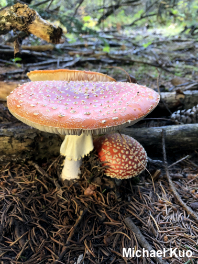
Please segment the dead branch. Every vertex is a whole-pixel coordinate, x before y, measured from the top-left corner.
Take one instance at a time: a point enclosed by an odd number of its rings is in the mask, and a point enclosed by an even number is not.
[[[125,25],[124,24],[124,28],[126,26],[130,26],[130,27],[136,24],[138,21],[151,16],[155,16],[158,14],[156,13],[147,13],[154,7],[152,6],[156,5],[157,1],[154,2],[146,8],[146,10],[141,14],[139,18],[135,19],[132,23]]]
[[[45,41],[53,43],[60,43],[61,41],[62,29],[59,27],[57,27],[45,20],[41,18],[39,14],[34,10],[30,8],[26,4],[16,3],[15,5],[11,6],[5,8],[0,10],[0,34],[5,34],[11,30],[13,29],[16,30],[23,31],[29,34],[33,34],[38,37],[45,40]]]
[[[116,61],[125,62],[133,62],[137,63],[144,64],[152,66],[161,68],[162,69],[167,72],[174,73],[174,72],[170,70],[163,65],[163,63],[159,63],[158,61],[150,62],[147,60],[137,60],[132,58],[120,56],[114,56],[110,54],[108,54],[108,56],[111,60],[112,59]],[[170,66],[172,65],[167,65]]]
[[[16,124],[8,123],[2,123],[0,126],[0,163],[9,162],[7,161],[13,160],[17,161],[19,160],[30,159],[34,157],[40,158],[58,156],[60,153],[60,146],[62,141],[60,137],[56,135],[48,133],[44,133],[38,130],[32,128],[24,124],[20,123],[14,123]]]
[[[37,56],[41,56],[49,58],[55,58],[55,56],[50,54],[47,54],[43,52],[41,53],[42,52],[32,51],[26,50],[22,50],[21,49],[20,54],[30,56],[30,55]],[[8,48],[10,49],[0,49],[1,54],[2,53],[9,54],[13,54],[14,50],[13,48]]]
[[[105,6],[102,6],[102,9],[107,9],[107,10],[98,20],[98,24],[99,26],[102,22],[104,20],[114,13],[114,12],[122,6],[133,6],[138,5],[140,4],[139,0],[132,0],[130,1],[131,0],[124,2],[120,2],[120,1],[118,2],[114,5],[109,6],[105,8]]]
[[[78,10],[84,1],[85,0],[80,0],[74,12],[73,17],[75,17],[78,11]]]
[[[154,250],[143,235],[138,227],[139,226],[136,226],[130,217],[128,217],[124,219],[124,221],[127,227],[135,234],[140,245],[144,248],[149,251],[154,251]],[[152,258],[158,263],[161,264],[167,264],[169,263],[165,260],[164,260],[160,257],[157,256]]]
[[[54,46],[50,44],[48,45],[43,45],[29,46],[23,45],[22,44],[21,49],[25,50],[36,51],[40,52],[49,50],[53,50],[54,48]]]
[[[126,25],[128,28],[128,26],[132,27],[133,26],[139,21],[145,18],[153,16],[157,16],[157,14],[156,13],[152,13],[150,14],[144,14],[146,15],[143,14],[138,18],[133,21],[132,23],[125,25],[124,24],[124,28]]]
[[[129,128],[125,128],[121,130],[122,133],[133,137],[139,142],[148,150],[152,148],[159,152],[161,148],[161,132],[163,128],[166,132],[166,146],[167,150],[172,151],[188,150],[192,150],[198,148],[198,124],[188,124],[184,125],[174,125],[158,127],[140,128],[132,128],[134,127]]]
[[[0,162],[6,162],[12,160],[19,160],[35,158],[37,159],[47,157],[58,156],[60,152],[60,146],[63,140],[57,135],[53,134],[39,131],[24,124],[19,122],[14,123],[8,122],[10,123],[2,123],[0,126]],[[161,132],[163,128],[166,132],[166,146],[169,151],[194,150],[198,148],[198,124],[188,124],[186,125],[179,125],[158,127],[142,128],[124,128],[119,132],[133,137],[137,140],[144,146],[146,150],[152,149],[154,148],[156,152],[160,152],[161,148]]]
[[[163,101],[169,109],[174,109],[180,106],[182,106],[183,109],[188,109],[193,107],[193,106],[197,105],[198,99],[198,90],[193,90],[195,91],[185,91],[181,93],[173,92],[163,92],[160,94]],[[165,107],[161,100],[158,106],[158,107],[162,109],[165,109]]]
[[[37,3],[33,5],[34,7],[39,6],[46,3],[50,1],[51,0],[44,0],[44,1]]]
[[[198,217],[197,213],[196,213],[182,200],[180,196],[176,190],[176,189],[172,181],[169,173],[167,160],[166,155],[165,137],[166,134],[164,129],[162,129],[162,144],[163,154],[164,162],[164,166],[166,173],[166,177],[167,179],[171,190],[174,195],[174,196],[178,202],[184,209],[190,215],[194,218],[197,223],[198,221]]]
[[[56,264],[60,263],[60,262],[63,258],[65,254],[66,254],[68,250],[68,246],[70,245],[70,241],[72,238],[75,232],[77,227],[82,220],[84,215],[85,215],[88,210],[88,208],[84,208],[86,209],[80,211],[80,214],[77,220],[76,221],[76,222],[72,228],[70,233],[68,237],[65,245],[62,249],[62,251],[60,255],[59,256],[58,260],[57,261],[56,260],[54,264]]]

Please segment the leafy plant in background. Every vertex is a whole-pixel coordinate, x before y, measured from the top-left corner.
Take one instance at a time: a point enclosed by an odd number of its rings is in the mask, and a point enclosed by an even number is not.
[[[1,0],[0,3],[0,8],[2,8],[6,6],[7,5],[7,1],[5,0]]]
[[[132,27],[144,27],[146,22],[150,27],[160,25],[168,26],[172,23],[174,23],[181,28],[180,32],[186,25],[190,26],[198,22],[198,15],[197,17],[198,5],[197,0],[191,0],[187,1],[181,0],[165,0],[161,1],[151,0],[142,1],[136,0],[94,0],[90,1],[86,0],[82,1],[76,0],[69,0],[65,1],[61,0],[48,1],[30,0],[22,0],[36,10],[44,19],[54,21],[60,23],[60,26],[64,26],[69,34],[75,34],[79,37],[84,34],[92,35],[94,37],[101,40],[104,44],[104,50],[109,53],[109,49],[104,40],[99,33],[100,29],[114,30],[125,29],[130,31]],[[7,5],[12,5],[18,1],[16,0],[0,0],[0,7],[3,7]]]
[[[23,60],[19,57],[16,57],[10,60],[13,62],[14,62],[15,66],[20,67],[21,67],[21,64],[16,62]]]
[[[150,41],[144,44],[143,45],[144,48],[146,48],[152,44],[152,41]]]
[[[105,42],[105,45],[103,49],[103,52],[109,53],[110,51],[110,47],[107,42],[106,44]]]

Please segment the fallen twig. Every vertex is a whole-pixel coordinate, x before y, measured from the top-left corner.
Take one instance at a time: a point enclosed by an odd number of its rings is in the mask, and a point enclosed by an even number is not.
[[[165,141],[165,131],[166,130],[162,129],[162,146],[163,152],[164,166],[166,174],[166,177],[168,181],[170,188],[179,204],[183,207],[186,212],[190,215],[198,222],[198,215],[182,200],[180,196],[176,190],[174,185],[171,179],[168,168],[167,160],[166,156]]]
[[[134,233],[135,233],[136,236],[138,241],[143,248],[149,251],[154,251],[154,250],[143,235],[138,227],[139,226],[136,226],[130,217],[128,217],[124,219],[124,221],[127,227]],[[153,258],[157,263],[162,264],[168,264],[167,261],[163,260],[161,257],[155,256],[157,257],[153,257]]]
[[[68,249],[69,244],[70,246],[70,241],[72,238],[75,232],[78,225],[81,221],[88,210],[88,208],[85,209],[80,211],[80,214],[77,220],[76,221],[76,222],[72,228],[66,242],[64,248],[63,246],[62,251],[60,255],[58,260],[53,263],[56,264],[60,263],[60,262],[66,253],[67,253]]]
[[[15,5],[4,8],[0,10],[0,34],[4,34],[8,32],[13,29],[23,31],[29,34],[33,34],[38,37],[52,43],[59,43],[61,42],[62,30],[60,27],[57,27],[41,18],[38,13],[34,10],[30,8],[26,4],[16,3]]]
[[[62,142],[61,138],[57,135],[52,134],[44,132],[37,130],[19,122],[13,123],[15,119],[13,116],[12,122],[2,124],[2,128],[0,124],[0,161],[5,163],[11,160],[17,160],[25,158],[31,159],[31,157],[42,158],[47,156],[50,157],[59,155],[60,151],[60,146]],[[163,128],[165,130],[167,135],[166,140],[166,146],[167,150],[171,151],[192,150],[198,148],[198,140],[197,136],[198,130],[198,124],[188,124],[184,125],[178,125],[158,127],[138,128],[124,128],[120,130],[121,133],[133,137],[145,147],[145,149],[155,148],[156,151],[160,150],[161,144],[161,132]],[[7,112],[2,110],[1,114],[3,117],[3,112]],[[51,145],[47,144],[50,140]]]
[[[168,166],[168,168],[169,168],[176,165],[177,164],[185,160],[186,159],[190,158],[192,156],[188,155],[184,157],[175,162]]]

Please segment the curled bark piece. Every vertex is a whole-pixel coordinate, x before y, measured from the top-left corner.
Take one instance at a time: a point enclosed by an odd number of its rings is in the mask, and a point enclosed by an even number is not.
[[[61,41],[62,29],[59,27],[57,27],[45,20],[41,18],[39,14],[34,10],[30,8],[26,4],[16,3],[15,5],[4,8],[0,10],[0,34],[5,34],[11,30],[13,29],[21,31],[23,31],[29,34],[33,34],[38,37],[48,42],[54,43],[60,43]]]

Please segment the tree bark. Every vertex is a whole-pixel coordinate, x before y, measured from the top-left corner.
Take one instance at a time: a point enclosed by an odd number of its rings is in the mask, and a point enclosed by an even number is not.
[[[21,31],[23,31],[29,34],[33,34],[38,37],[52,43],[60,43],[61,41],[62,29],[59,27],[57,27],[41,18],[38,13],[34,10],[30,8],[26,4],[16,3],[15,5],[4,8],[0,10],[0,36],[1,34],[5,34],[8,32],[13,29]]]
[[[53,134],[39,131],[26,125],[19,122],[14,124],[10,122],[8,123],[2,123],[0,126],[0,164],[7,162],[11,160],[36,159],[49,158],[60,154],[60,147],[62,140],[60,136]],[[161,152],[161,140],[162,142],[161,133],[163,128],[166,132],[166,146],[167,150],[172,151],[192,150],[198,148],[198,124],[189,124],[185,125],[177,125],[160,127],[140,128],[135,128],[129,127],[121,130],[119,132],[133,137],[143,145],[147,151],[151,150],[152,152],[155,151],[155,154]]]
[[[134,128],[130,127],[122,129],[121,132],[122,133],[130,136],[133,137],[144,146],[146,150],[151,150],[156,152],[154,153],[157,153],[162,152],[161,141],[162,143],[162,138],[161,134],[163,128],[166,132],[166,147],[167,151],[176,151],[176,152],[180,151],[197,149],[198,147],[198,124],[187,124],[183,125],[174,125],[158,127],[140,128]]]
[[[59,136],[49,133],[42,132],[38,130],[21,123],[9,123],[3,124],[3,122],[0,126],[0,164],[3,163],[11,161],[9,160],[20,161],[26,159],[39,159],[53,157],[51,156],[56,156],[60,154],[60,146],[63,140]]]

